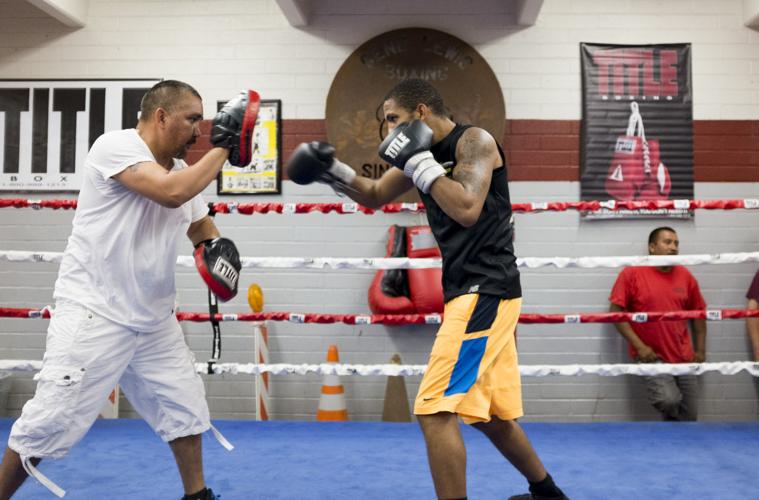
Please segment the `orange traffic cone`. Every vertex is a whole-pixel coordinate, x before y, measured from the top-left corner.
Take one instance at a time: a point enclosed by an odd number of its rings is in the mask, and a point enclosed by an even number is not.
[[[344,397],[344,389],[341,383],[338,375],[325,374],[324,376],[319,404],[316,417],[317,421],[348,421],[348,415]],[[337,346],[331,344],[328,349],[327,358],[327,363],[339,363],[339,358]]]

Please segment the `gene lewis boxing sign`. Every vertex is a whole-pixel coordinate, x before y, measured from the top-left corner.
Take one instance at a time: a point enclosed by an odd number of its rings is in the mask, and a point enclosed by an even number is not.
[[[94,141],[104,132],[136,126],[142,95],[160,79],[130,80],[0,80],[0,191],[76,191],[80,188],[81,169],[88,150]]]

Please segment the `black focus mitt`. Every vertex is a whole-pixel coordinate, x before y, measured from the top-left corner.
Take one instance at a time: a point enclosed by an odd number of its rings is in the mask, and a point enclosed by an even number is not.
[[[237,96],[226,103],[216,115],[213,120],[210,141],[215,146],[229,149],[229,161],[233,166],[244,167],[251,163],[253,147],[253,133],[260,105],[260,98],[258,93],[252,90],[242,92]]]
[[[221,237],[201,242],[197,245],[194,252],[194,260],[200,275],[213,293],[222,301],[227,301],[233,298],[237,293],[241,264],[239,254],[235,245],[231,240]]]

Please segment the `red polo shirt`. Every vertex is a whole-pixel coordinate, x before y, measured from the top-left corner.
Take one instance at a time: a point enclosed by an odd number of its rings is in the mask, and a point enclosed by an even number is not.
[[[627,267],[619,275],[609,297],[610,302],[619,306],[630,312],[643,312],[683,310],[698,310],[705,309],[706,305],[696,280],[684,266],[673,266],[671,272],[665,273],[655,267],[644,266],[642,267]],[[686,320],[649,323],[630,323],[634,332],[657,354],[662,361],[670,363],[691,362],[694,357],[693,345]],[[634,358],[638,356],[635,349],[630,345],[630,355]]]

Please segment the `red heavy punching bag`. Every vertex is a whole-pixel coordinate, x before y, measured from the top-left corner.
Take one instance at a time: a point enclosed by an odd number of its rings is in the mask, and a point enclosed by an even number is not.
[[[394,269],[392,270],[381,270],[376,273],[368,291],[368,299],[370,310],[375,314],[414,314],[416,310],[409,296],[406,271],[402,269]],[[394,225],[388,229],[388,239],[386,247],[386,257],[404,257],[406,253],[406,228]]]
[[[442,287],[442,268],[427,268],[425,269],[408,269],[409,296],[419,314],[442,313],[444,306],[444,299]],[[439,258],[441,254],[429,226],[416,226],[407,228],[407,256],[411,258]]]

